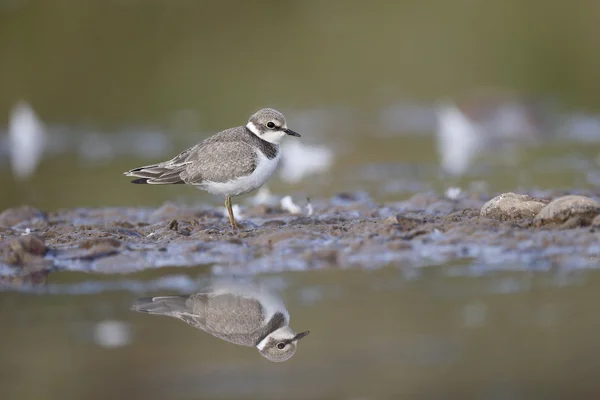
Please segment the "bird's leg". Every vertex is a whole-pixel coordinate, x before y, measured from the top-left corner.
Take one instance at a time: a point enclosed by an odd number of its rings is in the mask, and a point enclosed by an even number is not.
[[[225,205],[227,209],[229,216],[231,226],[233,230],[239,229],[238,228],[235,222],[234,215],[232,209],[231,200],[231,196],[226,196]]]

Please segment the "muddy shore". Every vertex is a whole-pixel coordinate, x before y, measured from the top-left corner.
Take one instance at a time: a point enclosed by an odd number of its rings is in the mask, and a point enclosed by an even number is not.
[[[46,212],[27,206],[8,209],[0,214],[0,283],[10,284],[43,282],[48,273],[59,270],[70,270],[100,273],[130,273],[150,268],[207,265],[215,273],[251,274],[284,270],[300,270],[329,267],[344,268],[376,268],[391,264],[414,267],[441,264],[459,260],[475,268],[582,268],[600,266],[600,217],[600,205],[593,193],[582,193],[584,197],[555,192],[536,196],[505,194],[498,197],[472,193],[461,193],[453,198],[433,193],[418,194],[405,201],[379,204],[363,194],[343,194],[302,206],[295,215],[276,206],[241,207],[241,230],[232,231],[221,207],[191,207],[168,203],[156,209],[136,208],[75,209]]]

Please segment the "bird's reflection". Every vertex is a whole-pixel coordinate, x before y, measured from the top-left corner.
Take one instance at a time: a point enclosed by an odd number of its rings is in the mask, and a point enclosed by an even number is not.
[[[138,299],[132,308],[136,311],[175,317],[214,336],[235,344],[257,348],[264,357],[275,362],[282,362],[293,356],[296,351],[298,341],[310,333],[307,331],[296,334],[289,326],[290,316],[282,300],[277,293],[263,284],[237,281],[229,279],[214,281],[195,294],[184,296],[164,296]]]

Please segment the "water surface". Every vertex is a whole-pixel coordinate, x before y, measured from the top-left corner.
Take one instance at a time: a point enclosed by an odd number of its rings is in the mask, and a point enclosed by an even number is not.
[[[261,277],[279,287],[290,311],[292,326],[297,330],[312,330],[292,359],[282,364],[268,362],[254,349],[235,346],[219,340],[174,319],[135,313],[127,310],[135,296],[185,292],[206,277],[203,268],[162,271],[161,276],[171,276],[179,285],[160,285],[155,272],[127,276],[139,283],[124,290],[110,290],[110,284],[123,276],[96,277],[65,272],[50,275],[47,287],[35,287],[39,295],[9,291],[1,294],[2,343],[0,370],[3,380],[0,392],[3,399],[38,397],[53,398],[227,398],[448,398],[509,399],[594,397],[600,388],[595,377],[599,361],[598,320],[585,311],[597,301],[598,272],[594,271],[560,272],[494,271],[477,274],[460,265],[414,269],[397,266],[373,271],[351,270],[328,270]],[[91,280],[107,290],[85,292]]]

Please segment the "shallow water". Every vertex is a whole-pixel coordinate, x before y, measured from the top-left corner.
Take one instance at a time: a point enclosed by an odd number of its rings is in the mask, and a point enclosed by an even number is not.
[[[187,292],[207,277],[204,267],[122,276],[97,276],[64,272],[49,275],[48,286],[37,286],[34,294],[7,292],[0,294],[2,335],[0,396],[4,399],[35,398],[165,398],[432,398],[524,399],[537,398],[594,397],[600,389],[595,374],[599,366],[598,320],[585,311],[599,300],[596,288],[600,278],[597,271],[514,271],[474,273],[461,264],[416,269],[398,266],[373,271],[355,270],[326,270],[263,276],[280,289],[291,315],[291,326],[297,330],[311,330],[292,359],[279,365],[263,359],[256,350],[227,344],[174,319],[135,313],[127,310],[134,298],[144,295]],[[137,283],[122,287],[123,278]],[[101,291],[90,289],[91,283],[97,284]]]

